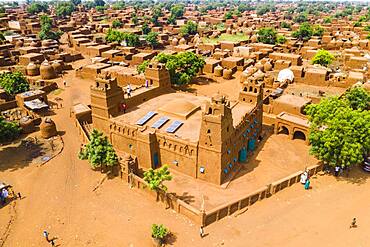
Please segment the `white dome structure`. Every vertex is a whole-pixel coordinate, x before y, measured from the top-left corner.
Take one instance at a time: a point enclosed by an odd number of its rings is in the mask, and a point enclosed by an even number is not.
[[[294,73],[289,69],[284,69],[280,71],[278,75],[277,80],[278,81],[281,83],[286,82],[284,81],[289,80],[291,83],[294,79]]]

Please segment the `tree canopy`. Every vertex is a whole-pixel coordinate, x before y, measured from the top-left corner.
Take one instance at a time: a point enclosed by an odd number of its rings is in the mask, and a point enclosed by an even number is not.
[[[158,33],[156,32],[149,32],[146,37],[145,40],[146,40],[148,44],[150,44],[153,49],[157,46],[158,46],[159,43],[158,38]]]
[[[9,72],[1,73],[0,76],[0,87],[4,89],[7,94],[12,95],[13,95],[24,92],[29,90],[29,83],[28,83],[26,78],[25,77],[21,72],[17,71],[15,72]]]
[[[312,104],[307,106],[305,110],[308,116],[311,125],[309,139],[311,144],[310,153],[314,155],[319,159],[332,166],[348,167],[362,162],[364,154],[370,151],[370,111],[357,109],[352,107],[351,101],[346,98],[347,96],[342,98],[334,97],[322,99],[319,104]],[[348,95],[358,95],[357,88],[349,90]],[[353,107],[358,107],[358,101]],[[366,96],[363,100],[367,101]],[[366,104],[364,102],[359,105]]]
[[[149,26],[147,22],[144,22],[141,29],[143,34],[145,35],[151,32],[151,28]]]
[[[205,63],[204,59],[202,57],[198,56],[192,52],[186,51],[188,52],[183,52],[173,55],[161,53],[155,59],[164,64],[169,71],[171,78],[171,83],[179,85],[186,84],[190,83],[193,77],[204,67]]]
[[[89,142],[84,149],[80,152],[78,158],[84,160],[88,160],[90,164],[93,169],[97,168],[102,167],[102,165],[110,166],[112,167],[118,163],[118,158],[112,146],[109,142],[107,137],[103,135],[103,133],[95,129],[91,133]]]
[[[28,6],[27,11],[28,13],[32,14],[36,14],[41,12],[45,12],[46,13],[48,9],[48,5],[44,2],[33,2]]]
[[[169,230],[164,226],[161,224],[162,225],[153,224],[152,227],[152,237],[158,239],[163,239],[169,234]]]
[[[43,40],[48,39],[58,40],[62,34],[62,32],[60,31],[55,31],[57,32],[52,31],[52,21],[50,17],[46,15],[42,15],[40,18],[41,29],[39,33],[39,38]]]
[[[144,73],[145,73],[145,71],[147,67],[150,62],[149,60],[147,60],[143,61],[140,65],[137,66],[137,71],[139,74]]]
[[[350,90],[346,92],[344,96],[347,101],[348,99],[348,103],[352,109],[357,110],[361,110],[361,111],[370,109],[370,93],[366,91],[363,87],[355,86]]]
[[[111,29],[109,29],[105,38],[107,42],[117,42],[119,43],[126,42],[126,45],[136,47],[140,45],[140,42],[139,37],[137,34],[125,32],[121,32],[117,30]]]
[[[155,170],[151,168],[148,171],[144,172],[144,182],[145,180],[148,184],[148,185],[151,190],[160,191],[167,191],[167,187],[162,183],[165,181],[169,181],[173,178],[172,177],[168,168],[168,166],[162,166],[162,167]]]
[[[75,9],[75,5],[71,2],[58,2],[56,6],[56,15],[59,17],[63,17],[70,16]]]
[[[257,32],[258,38],[258,42],[261,42],[265,44],[275,44],[276,42],[277,37],[277,33],[275,29],[271,28],[262,28]]]
[[[122,27],[123,24],[122,23],[120,20],[113,20],[112,23],[112,27],[114,28],[118,28]]]
[[[298,39],[305,41],[309,39],[313,36],[322,36],[324,32],[324,29],[319,25],[312,25],[306,22],[302,24],[301,24],[298,30],[292,33],[292,36]]]
[[[0,143],[2,143],[14,140],[16,138],[20,135],[21,129],[19,126],[19,124],[15,122],[6,121],[1,115],[0,117]]]
[[[188,21],[186,24],[181,27],[180,32],[183,35],[193,35],[197,33],[198,26],[195,22],[191,21]]]
[[[332,63],[335,59],[334,55],[333,55],[328,51],[323,49],[319,49],[321,50],[318,50],[314,57],[313,56],[312,61],[311,59],[312,64],[319,64],[326,67]]]

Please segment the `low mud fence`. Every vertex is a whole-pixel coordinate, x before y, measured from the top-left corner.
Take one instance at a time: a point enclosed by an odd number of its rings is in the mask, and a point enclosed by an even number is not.
[[[178,213],[184,215],[195,223],[199,225],[203,225],[203,220],[205,217],[205,213],[201,211],[181,200],[171,193],[166,193],[162,191],[157,192],[150,189],[147,183],[141,178],[133,174],[129,174],[127,177],[127,181],[131,187],[139,189],[149,195],[153,198],[155,198],[157,202],[163,203],[166,207],[166,209],[172,209]]]
[[[206,226],[211,224],[225,217],[241,211],[252,205],[258,201],[262,200],[269,197],[274,194],[300,181],[300,177],[303,172],[304,171],[300,171],[274,182],[259,189],[254,192],[247,195],[230,203],[219,206],[213,209],[206,212],[202,221],[203,225]],[[324,165],[320,164],[306,168],[311,176],[321,171]]]

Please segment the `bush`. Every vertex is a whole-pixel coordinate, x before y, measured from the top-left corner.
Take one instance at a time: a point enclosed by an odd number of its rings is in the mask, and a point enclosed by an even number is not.
[[[152,237],[158,239],[162,240],[169,234],[169,230],[161,224],[162,225],[153,224],[152,227]]]

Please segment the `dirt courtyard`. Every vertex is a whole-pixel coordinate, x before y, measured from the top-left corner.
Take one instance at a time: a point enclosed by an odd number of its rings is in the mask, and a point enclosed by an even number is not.
[[[76,159],[80,144],[74,123],[69,117],[69,108],[76,102],[89,103],[88,90],[92,81],[82,80],[74,77],[74,71],[70,71],[65,77],[69,86],[57,96],[63,98],[63,108],[56,109],[56,114],[53,118],[59,131],[63,131],[64,148],[62,153],[41,167],[27,163],[20,164],[23,169],[4,169],[8,164],[0,159],[0,179],[12,184],[15,190],[22,192],[24,199],[17,201],[15,215],[5,242],[1,247],[45,247],[50,246],[42,236],[42,231],[47,229],[52,237],[57,237],[56,244],[62,247],[148,247],[152,246],[150,230],[153,223],[166,225],[174,235],[169,246],[184,247],[243,247],[247,246],[260,247],[291,247],[295,246],[308,247],[346,247],[350,246],[361,247],[370,246],[370,190],[369,175],[359,169],[354,169],[351,173],[351,177],[337,179],[331,176],[315,176],[311,181],[312,189],[306,192],[299,183],[262,201],[256,203],[245,212],[237,217],[229,216],[205,228],[206,238],[199,238],[199,228],[185,217],[165,208],[146,195],[128,187],[126,183],[117,178],[107,180],[96,192],[92,191],[103,175],[91,170],[88,162]],[[295,153],[294,148],[307,148],[302,141],[296,140],[279,145],[279,139],[284,140],[287,136],[281,135],[271,140],[281,153],[271,154],[265,165],[250,165],[246,169],[254,169],[249,174],[257,174],[252,180],[265,185],[265,180],[276,179],[266,175],[261,177],[257,175],[273,168],[277,179],[285,175],[291,165],[296,165],[297,169],[304,168],[303,149]],[[0,209],[0,231],[7,223],[10,210],[7,206]],[[249,187],[249,181],[238,178],[229,185],[228,189],[237,190],[240,186]],[[359,228],[349,230],[349,225],[353,217],[357,217]],[[262,155],[266,156],[265,146],[261,146],[262,150],[256,157],[256,164]],[[290,163],[284,163],[288,156],[292,156]],[[274,163],[281,163],[279,171]]]
[[[303,170],[307,167],[317,164],[317,160],[308,154],[309,146],[301,139],[290,140],[288,135],[283,134],[275,135],[273,134],[263,140],[252,156],[248,158],[248,162],[239,165],[243,167],[241,169],[227,186],[218,186],[198,180],[182,174],[173,172],[174,176],[173,180],[167,183],[170,192],[176,193],[183,200],[199,209],[202,201],[202,195],[204,196],[205,210],[210,210],[225,203],[229,203],[257,190],[266,185],[299,171]]]

